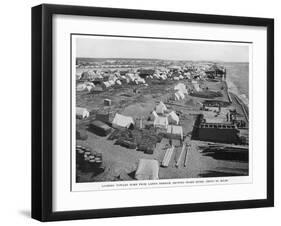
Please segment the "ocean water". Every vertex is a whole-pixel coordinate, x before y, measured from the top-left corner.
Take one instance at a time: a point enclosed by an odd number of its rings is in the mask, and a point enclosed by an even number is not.
[[[249,64],[247,63],[224,63],[221,65],[225,66],[226,70],[226,78],[228,85],[230,91],[238,95],[242,101],[248,104],[249,96]]]

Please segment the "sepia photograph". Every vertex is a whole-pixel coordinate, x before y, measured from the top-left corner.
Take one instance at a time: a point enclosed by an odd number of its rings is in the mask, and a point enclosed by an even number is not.
[[[250,81],[251,67],[251,47],[252,43],[240,42],[139,37],[125,37],[98,35],[72,35],[72,50],[76,60],[72,62],[72,79],[76,88],[72,94],[75,116],[75,150],[75,156],[72,160],[75,167],[75,183],[174,179],[240,177],[249,176],[250,166],[249,131],[250,127],[249,114]]]

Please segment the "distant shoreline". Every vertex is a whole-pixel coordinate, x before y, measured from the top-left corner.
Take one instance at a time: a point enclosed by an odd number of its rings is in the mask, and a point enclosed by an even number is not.
[[[237,61],[232,61],[214,60],[185,60],[165,59],[144,58],[101,58],[83,57],[76,57],[76,60],[87,61],[89,62],[94,61],[111,60],[128,60],[151,61],[165,61],[182,62],[188,62],[205,63],[224,63],[241,64],[249,64],[249,62]]]

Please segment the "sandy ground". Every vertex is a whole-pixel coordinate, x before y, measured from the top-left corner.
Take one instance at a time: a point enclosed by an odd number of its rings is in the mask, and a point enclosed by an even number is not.
[[[137,117],[147,117],[153,109],[158,101],[168,102],[167,107],[171,110],[180,111],[180,123],[183,127],[184,135],[189,134],[192,130],[195,118],[193,114],[198,114],[200,106],[198,103],[204,100],[200,98],[187,96],[184,100],[178,101],[170,101],[173,92],[173,88],[178,82],[171,81],[161,84],[153,85],[148,81],[149,87],[126,85],[97,94],[77,93],[77,106],[85,107],[91,111],[104,110],[109,111],[113,115],[118,112],[128,116]],[[86,172],[78,171],[78,181],[103,181],[126,180],[132,180],[138,162],[140,158],[156,159],[161,163],[165,154],[165,150],[161,147],[161,143],[158,143],[153,155],[115,145],[113,141],[109,140],[105,137],[101,137],[88,131],[88,139],[84,141],[77,140],[77,144],[85,145],[90,147],[103,155],[103,164],[105,171],[97,175],[93,172]],[[191,144],[186,167],[184,167],[185,153],[183,153],[179,167],[176,167],[176,161],[181,151],[181,147],[175,149],[168,168],[160,167],[159,179],[185,178],[192,178],[208,176],[246,175],[248,174],[248,163],[231,161],[219,160],[203,155],[198,146],[203,142],[197,141],[191,141],[188,135],[185,142]],[[103,99],[110,98],[112,101],[112,107],[107,107],[103,106]],[[207,85],[213,89],[220,89],[220,85],[215,83]],[[77,120],[77,126],[86,125],[88,121],[85,122]],[[138,89],[137,94],[132,91],[136,88]],[[182,83],[190,84],[186,80]],[[223,98],[227,98],[224,93]]]

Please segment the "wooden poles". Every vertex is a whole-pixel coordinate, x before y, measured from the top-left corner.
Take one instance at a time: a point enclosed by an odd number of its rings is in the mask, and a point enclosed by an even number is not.
[[[176,163],[176,167],[180,167],[179,166],[181,159],[181,158],[186,147],[186,146],[185,142],[182,147],[181,151]]]
[[[164,167],[168,167],[169,165],[170,160],[173,154],[174,148],[174,146],[171,146],[173,147],[167,149],[164,157],[162,162],[162,166]]]
[[[188,146],[186,150],[185,160],[184,165],[185,168],[187,166],[188,158],[188,153],[190,150],[191,146],[189,143]]]

